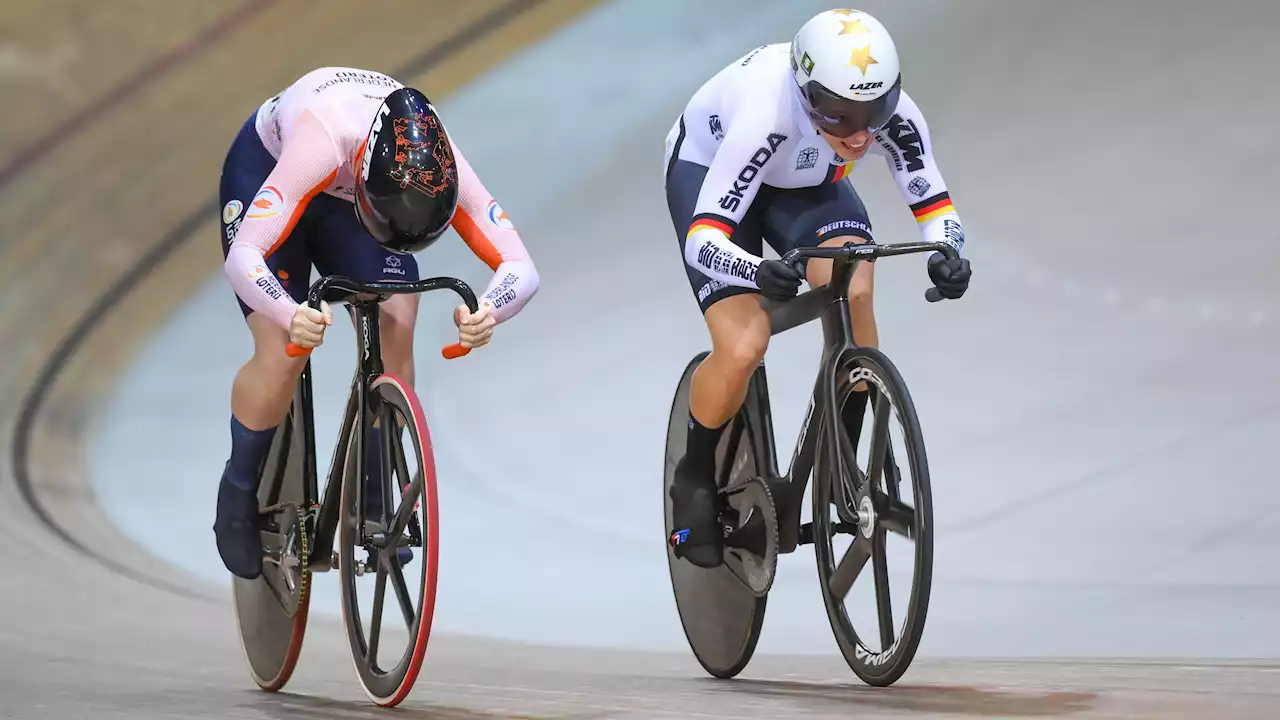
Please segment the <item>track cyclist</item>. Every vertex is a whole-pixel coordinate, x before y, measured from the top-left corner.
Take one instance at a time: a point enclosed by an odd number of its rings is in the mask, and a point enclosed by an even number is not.
[[[667,202],[693,289],[711,336],[712,350],[692,377],[686,453],[677,464],[671,493],[674,531],[668,539],[676,556],[710,569],[722,563],[724,538],[717,519],[722,506],[714,476],[714,453],[724,426],[743,404],[750,375],[764,356],[772,333],[758,295],[781,301],[796,296],[802,275],[779,261],[762,259],[765,240],[780,255],[796,247],[833,246],[873,240],[868,213],[847,177],[855,162],[870,151],[884,156],[926,242],[944,242],[961,251],[965,233],[932,153],[927,125],[920,110],[904,91],[896,46],[885,26],[866,12],[834,8],[805,21],[791,42],[758,47],[719,71],[694,94],[667,136],[664,161]],[[873,265],[861,263],[849,287],[852,329],[860,345],[878,344],[872,304]],[[944,298],[962,297],[972,275],[968,259],[951,262],[935,252],[927,262],[928,276]],[[865,388],[845,404],[841,415],[856,439],[866,401]],[[803,266],[810,287],[823,286],[831,277],[831,260],[815,259]]]
[[[220,184],[224,268],[254,339],[254,353],[236,374],[231,392],[231,451],[220,482],[214,528],[219,554],[228,571],[249,580],[261,574],[263,551],[258,527],[257,478],[275,430],[288,413],[295,384],[307,358],[286,355],[287,342],[307,349],[319,346],[333,317],[327,302],[317,309],[304,305],[312,264],[322,274],[340,274],[362,282],[418,280],[416,253],[428,248],[451,226],[494,274],[474,316],[461,304],[453,312],[461,346],[469,349],[488,344],[495,326],[517,315],[538,289],[539,277],[518,233],[450,137],[431,102],[422,93],[378,72],[342,67],[314,69],[262,105],[246,120],[225,157]],[[418,307],[417,295],[395,295],[380,307],[382,347],[387,372],[414,383],[413,334]],[[381,517],[380,429],[374,428],[364,444],[369,471],[366,515]]]

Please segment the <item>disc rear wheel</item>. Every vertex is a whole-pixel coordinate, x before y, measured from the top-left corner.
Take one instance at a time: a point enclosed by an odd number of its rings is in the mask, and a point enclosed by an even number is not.
[[[259,506],[265,509],[261,517],[261,532],[265,556],[261,575],[251,581],[232,575],[233,602],[242,648],[253,679],[262,690],[278,691],[288,682],[299,658],[307,625],[311,584],[311,571],[307,563],[309,548],[309,525],[305,505],[305,466],[308,429],[304,423],[302,384],[308,382],[309,376],[304,373],[289,413],[275,434],[263,466],[259,487]]]
[[[677,557],[668,542],[666,548],[672,586],[681,623],[689,645],[699,663],[712,676],[729,679],[742,671],[752,656],[759,638],[767,597],[763,592],[757,594],[739,576],[746,578],[766,572],[771,583],[773,566],[768,564],[753,569],[749,561],[745,566],[740,552],[732,548],[727,550],[725,563],[715,568],[705,569]],[[721,487],[736,486],[758,476],[752,428],[761,420],[745,409],[729,422],[717,450],[717,480]],[[686,450],[689,391],[692,373],[708,353],[700,353],[688,364],[679,382],[671,408],[666,447],[663,491],[666,538],[674,531],[670,493],[676,465]],[[737,493],[728,500],[733,514],[740,514],[743,501],[751,501],[753,494]],[[774,553],[772,560],[776,563],[776,521],[770,524]],[[773,503],[766,493],[761,505]],[[756,407],[749,397],[746,408]]]

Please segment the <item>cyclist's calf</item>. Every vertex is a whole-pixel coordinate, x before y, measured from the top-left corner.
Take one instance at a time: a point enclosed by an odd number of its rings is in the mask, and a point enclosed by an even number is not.
[[[691,385],[690,409],[697,421],[710,429],[719,427],[736,413],[745,398],[749,378],[766,353],[771,333],[768,317],[760,305],[758,294],[731,295],[708,308],[705,318],[712,340],[712,351],[694,373]]]

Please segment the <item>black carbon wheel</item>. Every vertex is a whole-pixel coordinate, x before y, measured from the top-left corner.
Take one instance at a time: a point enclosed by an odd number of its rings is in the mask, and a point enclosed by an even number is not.
[[[675,600],[685,636],[697,660],[708,673],[718,678],[730,678],[742,671],[752,656],[759,638],[767,598],[755,594],[730,568],[731,558],[718,568],[704,569],[675,557],[669,543],[664,543]],[[693,372],[708,352],[694,357],[681,376],[671,408],[665,452],[663,494],[666,537],[672,533],[672,510],[669,494],[677,462],[684,455],[686,443],[689,389]],[[717,465],[721,469],[730,461],[732,469],[727,485],[736,485],[759,474],[754,459],[752,425],[759,422],[745,411],[731,420],[724,433],[717,454]],[[717,478],[725,474],[717,470]]]
[[[304,461],[306,429],[301,421],[301,393],[295,392],[293,407],[274,437],[263,466],[258,503],[267,510],[262,515],[262,535],[265,555],[262,574],[251,581],[232,575],[233,602],[242,648],[254,681],[263,690],[278,691],[288,682],[299,658],[307,625],[311,584],[311,571],[307,564],[309,545],[307,519],[301,506],[304,501]]]
[[[845,351],[837,360],[830,388],[835,395],[834,418],[857,382],[869,388],[869,398],[856,448],[842,424],[837,422],[834,459],[830,424],[824,422],[815,472],[813,499],[814,534],[819,580],[828,618],[840,650],[854,674],[871,686],[889,686],[902,676],[912,662],[923,633],[931,586],[933,535],[930,481],[922,432],[905,382],[886,356],[872,347]],[[889,592],[892,580],[910,579],[910,590],[904,596]],[[913,563],[912,571],[891,573],[889,558]],[[855,628],[854,617],[875,629],[861,635]],[[905,611],[895,615],[895,604],[905,599]],[[895,418],[902,429],[895,438],[891,425]],[[861,586],[867,593],[852,594]]]

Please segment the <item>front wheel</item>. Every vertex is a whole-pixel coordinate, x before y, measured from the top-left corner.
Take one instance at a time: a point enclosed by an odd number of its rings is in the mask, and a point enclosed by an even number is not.
[[[924,441],[916,412],[903,378],[885,355],[873,348],[863,347],[844,351],[836,360],[828,389],[833,408],[822,423],[813,494],[813,528],[820,586],[831,628],[846,662],[859,678],[873,686],[891,686],[911,664],[922,636],[930,593],[933,550],[931,489]],[[840,420],[840,407],[864,386],[869,397],[855,438]],[[911,583],[905,596],[890,592],[890,579]],[[889,570],[890,558],[897,564],[912,560],[912,571]],[[861,634],[854,628],[855,619],[874,629]],[[905,612],[895,613],[895,604],[905,600]],[[890,420],[896,419],[901,431],[893,433]],[[910,473],[904,484],[903,469]]]
[[[359,443],[351,436],[344,470],[339,519],[339,565],[343,611],[355,669],[368,698],[384,708],[400,704],[410,692],[423,663],[432,624],[436,598],[438,557],[438,517],[435,462],[425,415],[413,390],[392,375],[379,375],[369,386],[370,421],[379,419],[382,463],[384,467],[381,508],[359,507]],[[416,566],[417,571],[413,590],[404,576]],[[368,432],[353,423],[350,432]],[[393,591],[388,602],[388,583]]]

